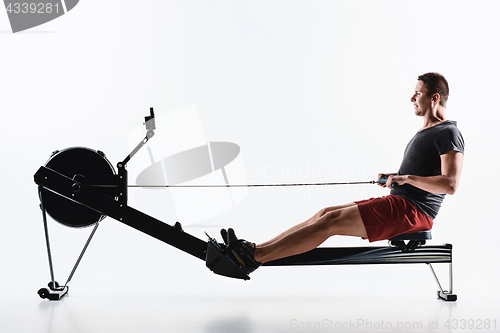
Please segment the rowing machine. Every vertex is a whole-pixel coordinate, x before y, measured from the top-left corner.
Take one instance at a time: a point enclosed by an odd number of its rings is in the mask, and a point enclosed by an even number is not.
[[[208,243],[185,232],[178,221],[172,226],[150,216],[127,205],[128,183],[126,165],[137,152],[154,136],[155,124],[154,113],[152,107],[149,116],[145,117],[146,136],[125,159],[117,164],[118,173],[102,152],[82,147],[74,147],[54,152],[46,164],[39,169],[34,176],[38,189],[43,220],[51,279],[47,288],[42,288],[37,292],[42,299],[59,300],[68,294],[70,282],[101,221],[108,216],[159,240],[175,247],[205,262],[207,267],[215,273],[224,276],[246,280],[251,279],[226,251],[226,246],[208,236]],[[448,244],[437,246],[426,246],[425,241],[431,238],[430,231],[419,233],[399,236],[390,240],[390,246],[382,247],[328,248],[318,248],[306,253],[265,263],[264,266],[327,265],[364,264],[425,263],[429,265],[439,286],[438,296],[445,301],[456,301],[456,295],[452,293],[452,246]],[[61,224],[75,228],[94,226],[92,231],[75,264],[65,284],[61,287],[55,280],[49,236],[47,214]],[[450,271],[449,291],[443,290],[432,267],[432,263],[448,263]],[[329,185],[346,183],[324,183]],[[376,183],[373,181],[357,183]]]

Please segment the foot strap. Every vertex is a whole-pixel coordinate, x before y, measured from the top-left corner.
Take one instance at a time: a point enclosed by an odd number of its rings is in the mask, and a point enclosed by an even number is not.
[[[220,244],[213,238],[209,237],[206,254],[206,265],[210,270],[219,275],[240,279],[249,280],[250,278],[240,266],[236,263],[226,254],[227,250],[222,248]]]

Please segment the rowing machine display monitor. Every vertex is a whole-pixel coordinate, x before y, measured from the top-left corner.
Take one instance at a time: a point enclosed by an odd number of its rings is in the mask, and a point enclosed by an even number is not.
[[[209,237],[207,242],[197,238],[182,230],[180,222],[170,225],[152,217],[129,206],[127,202],[128,184],[126,165],[133,157],[154,135],[156,128],[154,111],[151,107],[150,113],[145,119],[146,136],[122,162],[117,163],[117,171],[101,151],[82,147],[73,147],[54,152],[48,161],[34,175],[35,182],[38,186],[38,191],[43,220],[50,273],[50,281],[47,287],[42,288],[37,292],[42,299],[59,300],[68,294],[69,284],[101,221],[108,217],[144,233],[204,261],[206,266],[215,274],[245,280],[251,279],[226,251],[226,246]],[[452,291],[452,248],[450,244],[429,246],[424,243],[430,239],[430,231],[412,234],[401,235],[390,240],[390,246],[378,247],[318,248],[302,254],[265,263],[263,266],[330,265],[363,264],[399,264],[424,263],[429,265],[439,287],[438,296],[445,301],[456,301],[456,296]],[[57,222],[72,228],[93,227],[92,231],[64,285],[59,285],[55,278],[49,235],[47,215]],[[431,264],[449,263],[450,273],[449,292],[443,289]],[[369,182],[327,183],[322,185],[345,184],[375,184],[375,180]]]
[[[156,126],[154,112],[153,108],[150,108],[150,116],[146,116],[145,118],[145,122],[146,130],[155,130],[156,128]]]

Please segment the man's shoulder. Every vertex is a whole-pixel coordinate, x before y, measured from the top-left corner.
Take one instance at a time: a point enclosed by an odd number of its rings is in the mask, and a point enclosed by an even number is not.
[[[457,121],[447,121],[442,127],[436,134],[436,143],[440,150],[441,154],[445,153],[451,150],[455,150],[464,153],[465,142],[461,132],[460,131],[457,126]]]
[[[439,124],[434,128],[436,133],[440,134],[445,133],[449,133],[455,135],[461,135],[461,131],[459,129],[456,121],[447,120]]]
[[[446,120],[439,124],[438,127],[443,128],[454,128],[458,129],[458,125],[457,121],[451,120]]]

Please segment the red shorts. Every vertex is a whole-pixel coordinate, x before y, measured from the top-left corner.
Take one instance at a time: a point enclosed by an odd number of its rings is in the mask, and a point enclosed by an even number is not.
[[[391,195],[379,198],[374,198],[355,202],[357,205],[367,233],[370,242],[388,239],[404,233],[412,233],[431,229],[433,225],[433,220],[427,215],[421,211],[410,201],[394,195]]]

